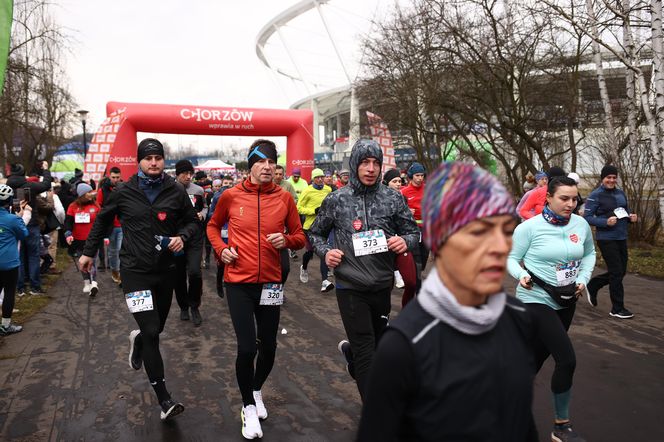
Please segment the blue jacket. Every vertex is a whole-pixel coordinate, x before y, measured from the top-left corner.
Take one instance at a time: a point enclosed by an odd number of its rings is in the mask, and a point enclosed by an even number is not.
[[[20,263],[19,258],[18,241],[25,239],[28,235],[28,231],[22,219],[16,215],[9,213],[5,207],[0,208],[0,270],[4,271],[18,267]]]
[[[615,225],[611,226],[607,226],[607,218],[615,216],[614,210],[620,207],[624,208],[629,214],[630,212],[626,196],[622,190],[615,188],[610,190],[600,186],[589,195],[585,203],[584,217],[589,224],[596,227],[596,240],[626,240],[628,226],[630,222],[629,218],[619,219]]]

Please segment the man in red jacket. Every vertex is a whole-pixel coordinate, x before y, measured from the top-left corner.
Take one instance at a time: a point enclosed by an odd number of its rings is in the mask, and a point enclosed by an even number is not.
[[[410,182],[408,186],[404,187],[401,191],[407,201],[408,206],[420,230],[423,230],[423,225],[421,209],[421,202],[424,194],[426,169],[420,163],[416,162],[410,166],[407,172]],[[428,261],[429,251],[423,242],[420,236],[419,248],[415,251],[416,261],[419,265],[419,273],[423,272]],[[418,274],[418,289],[420,284],[420,279]]]

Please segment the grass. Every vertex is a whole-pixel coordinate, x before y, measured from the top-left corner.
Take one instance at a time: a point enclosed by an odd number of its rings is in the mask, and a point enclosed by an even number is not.
[[[628,272],[646,276],[664,279],[664,246],[658,245],[649,245],[642,244],[634,246],[629,246]],[[596,247],[598,265],[605,265],[603,261],[598,247]]]
[[[16,297],[15,307],[18,311],[12,314],[12,322],[22,325],[28,319],[43,309],[52,301],[53,297],[49,295],[50,289],[60,279],[61,275],[49,275],[42,275],[42,286],[48,295],[44,296],[34,296],[27,294],[22,297]],[[71,259],[67,254],[67,249],[63,248],[59,248],[57,253],[56,262],[56,268],[62,272],[72,263]]]

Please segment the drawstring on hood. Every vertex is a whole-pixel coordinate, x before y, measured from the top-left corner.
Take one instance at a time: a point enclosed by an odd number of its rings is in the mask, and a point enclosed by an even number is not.
[[[375,140],[361,139],[354,144],[352,149],[349,161],[350,171],[349,183],[353,189],[353,190],[363,192],[371,192],[377,190],[381,183],[381,171],[377,171],[377,181],[371,186],[366,186],[360,182],[358,174],[358,168],[361,162],[367,158],[375,158],[379,163],[382,168],[383,154],[380,146]]]

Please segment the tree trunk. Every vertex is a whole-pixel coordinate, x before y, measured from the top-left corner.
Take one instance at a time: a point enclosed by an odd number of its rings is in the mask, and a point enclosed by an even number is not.
[[[662,24],[662,4],[661,0],[652,0],[651,5],[651,17],[653,60],[653,73],[655,88],[655,103],[656,107],[655,112],[655,135],[654,140],[651,134],[651,146],[655,167],[657,183],[659,204],[662,225],[664,228],[664,175],[662,172],[664,169],[664,162],[662,156],[662,139],[664,135],[664,50]]]

